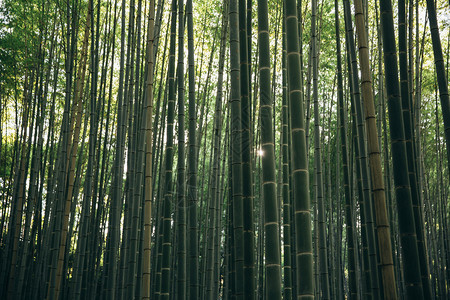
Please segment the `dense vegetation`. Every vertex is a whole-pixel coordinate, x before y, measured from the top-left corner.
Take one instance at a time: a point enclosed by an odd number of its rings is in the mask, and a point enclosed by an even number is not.
[[[448,299],[450,295],[450,108],[448,88],[450,37],[450,5],[445,0],[344,0],[226,1],[158,0],[2,0],[0,6],[0,299],[381,299]]]

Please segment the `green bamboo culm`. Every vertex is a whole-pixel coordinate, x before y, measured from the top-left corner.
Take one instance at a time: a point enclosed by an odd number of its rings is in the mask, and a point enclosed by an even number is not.
[[[142,282],[141,299],[150,299],[150,276],[151,247],[152,223],[151,225],[152,207],[152,184],[153,180],[152,167],[152,133],[153,93],[153,82],[154,78],[153,73],[154,68],[153,55],[154,33],[153,35],[155,12],[154,13],[155,1],[151,0],[150,3],[150,10],[147,37],[147,71],[146,86],[145,109],[146,116],[145,137],[146,141],[145,150],[145,162],[144,201],[143,213],[144,219],[143,245],[142,266]]]
[[[279,226],[278,213],[279,210],[276,197],[275,153],[273,134],[273,121],[271,86],[270,65],[270,46],[268,22],[268,5],[267,0],[258,0],[258,33],[259,55],[260,95],[261,140],[262,187],[262,191],[264,202],[264,221],[265,243],[264,247],[265,253],[265,293],[266,299],[281,299],[281,275],[280,252]]]
[[[324,206],[323,191],[322,161],[320,144],[321,144],[319,105],[318,86],[318,69],[319,61],[317,45],[318,41],[316,25],[317,11],[317,1],[313,0],[311,3],[311,19],[312,45],[311,49],[313,81],[313,90],[314,114],[314,183],[317,208],[317,220],[318,226],[317,230],[318,238],[318,250],[319,260],[318,258],[320,277],[320,290],[319,294],[321,299],[330,299],[329,283],[328,276],[328,259],[326,243],[325,212]]]
[[[243,299],[244,287],[244,252],[243,209],[242,163],[241,124],[240,73],[239,36],[239,30],[238,7],[236,0],[231,0],[229,9],[230,43],[230,65],[231,91],[230,95],[231,117],[231,176],[232,204],[233,218],[232,218],[234,253],[234,265],[235,269],[234,276],[234,289],[236,299]]]
[[[215,236],[207,241],[206,267],[206,271],[205,294],[205,299],[214,299],[218,298],[219,288],[218,280],[221,267],[218,266],[219,249],[220,250],[219,242],[221,238],[219,234],[219,229],[221,222],[218,214],[220,214],[219,204],[220,194],[220,165],[221,145],[223,114],[222,110],[223,100],[223,72],[225,64],[226,41],[228,25],[228,4],[225,0],[222,15],[222,29],[220,41],[219,66],[215,107],[213,130],[214,134],[213,143],[213,163],[211,179],[211,199],[210,210],[215,212],[210,214],[209,226],[207,236]],[[222,173],[226,170],[224,161],[222,167]],[[227,147],[225,141],[222,146]],[[228,121],[227,123],[227,131],[228,129]],[[190,297],[194,300],[198,299]],[[222,159],[225,159],[225,154]]]
[[[176,268],[177,274],[176,293],[176,297],[178,300],[182,300],[186,299],[186,212],[185,183],[185,112],[185,105],[184,100],[185,96],[184,77],[184,9],[184,0],[178,0],[178,7],[180,8],[178,11],[178,64],[177,69],[178,97],[178,144],[177,167],[177,190],[176,194],[177,216],[176,224],[177,236],[177,264]]]
[[[135,262],[140,253],[140,243],[141,231],[137,229],[141,227],[140,215],[142,198],[141,193],[142,180],[144,161],[144,138],[137,138],[137,132],[143,128],[145,123],[145,117],[144,110],[139,110],[139,118],[137,112],[141,102],[137,98],[138,94],[137,90],[133,90],[133,82],[139,81],[139,69],[137,66],[135,71],[132,67],[131,70],[129,89],[130,109],[130,117],[132,108],[135,121],[133,126],[129,126],[131,141],[130,151],[127,157],[130,161],[129,176],[129,185],[128,189],[129,197],[130,223],[130,230],[128,234],[129,244],[126,253],[125,260],[126,268],[123,273],[123,284],[124,288],[123,293],[123,297],[129,299],[134,297],[137,291],[136,287],[137,279],[137,271],[140,266]],[[142,0],[137,3],[133,18],[129,20],[136,23],[133,33],[132,44],[136,45],[136,38],[140,32],[140,26],[142,6]],[[140,43],[137,46],[132,46],[133,51],[131,53],[133,62],[139,65],[140,49]],[[138,84],[134,84],[134,89],[138,88]],[[131,66],[134,67],[132,62]]]
[[[312,237],[309,188],[309,181],[304,118],[304,107],[301,98],[302,93],[300,84],[301,80],[298,32],[298,24],[296,4],[296,0],[285,0],[286,44],[287,55],[288,89],[290,120],[291,152],[293,195],[294,204],[296,259],[297,299],[314,299]]]
[[[426,247],[424,241],[424,227],[418,188],[416,173],[416,154],[414,150],[413,139],[413,124],[411,116],[411,107],[410,90],[409,85],[413,83],[408,81],[408,75],[407,42],[406,35],[407,31],[406,24],[406,0],[398,0],[398,19],[399,63],[400,86],[405,134],[408,167],[412,201],[418,247],[422,285],[425,298],[432,298],[429,276],[429,269],[426,254]]]
[[[189,295],[189,299],[194,300],[198,299],[199,286],[198,279],[198,267],[199,263],[198,258],[199,254],[198,243],[198,233],[197,198],[197,165],[198,163],[196,151],[196,127],[197,121],[196,117],[195,88],[194,41],[193,15],[192,10],[192,0],[187,0],[186,5],[187,26],[188,38],[188,60],[189,100],[189,119],[188,138],[189,142],[188,165],[188,176],[187,201],[189,206],[188,217],[188,222],[189,226],[188,233],[188,244],[189,246],[188,253]]]
[[[125,38],[121,38],[121,46],[119,74],[118,104],[117,123],[116,136],[117,134],[117,141],[113,170],[113,182],[110,205],[110,215],[108,219],[108,235],[105,272],[105,285],[106,293],[105,298],[114,299],[115,295],[116,283],[117,266],[116,262],[118,257],[118,250],[120,238],[119,232],[121,213],[122,184],[123,172],[122,160],[124,159],[124,151],[125,135],[123,131],[124,124],[123,99],[123,91],[125,56]],[[121,37],[125,36],[125,1],[122,1],[122,22]]]
[[[424,299],[420,274],[420,269],[414,218],[408,172],[407,158],[401,101],[400,96],[396,47],[394,32],[392,5],[391,0],[382,0],[380,3],[380,12],[382,31],[386,89],[387,93],[392,155],[393,159],[393,164],[394,182],[397,202],[398,220],[400,235],[401,246],[403,257],[403,266],[407,299]]]
[[[363,249],[363,258],[364,260],[363,267],[366,289],[363,285],[363,292],[366,299],[372,298],[377,299],[379,294],[376,245],[374,220],[372,208],[372,204],[371,182],[369,176],[368,150],[366,146],[366,136],[363,106],[359,83],[359,75],[351,14],[350,3],[348,0],[343,0],[347,43],[350,60],[349,69],[351,68],[353,93],[352,102],[352,109],[355,113],[355,120],[357,123],[356,142],[358,147],[355,151],[359,166],[357,169],[358,175],[361,180],[362,192],[359,202],[361,207],[361,230]]]
[[[246,15],[247,11],[246,6],[246,0],[239,0],[239,36],[240,58],[240,80],[241,102],[242,150],[242,157],[243,213],[244,217],[243,219],[244,241],[244,298],[250,300],[255,298],[254,257],[254,241],[253,218],[253,196],[252,147],[252,139],[250,119],[251,111],[251,99],[249,95],[250,88],[249,83],[249,65],[248,48],[247,44],[248,40]]]
[[[344,103],[342,71],[341,52],[339,17],[338,0],[335,0],[335,16],[337,65],[337,83],[338,105],[341,150],[344,187],[345,207],[346,231],[347,245],[349,292],[349,299],[353,300],[357,299],[358,292],[357,289],[356,263],[355,259],[356,255],[354,241],[352,207],[352,200],[350,190],[350,182],[347,147],[347,136],[345,128],[345,120]]]
[[[165,172],[165,180],[163,205],[162,216],[163,214],[162,229],[162,257],[161,266],[160,299],[169,299],[170,283],[170,275],[171,265],[170,261],[172,245],[171,232],[172,232],[171,223],[171,203],[173,195],[172,173],[173,163],[173,150],[174,128],[175,100],[175,54],[176,30],[177,0],[173,0],[172,4],[169,57],[168,78],[168,95],[167,120],[166,143]]]
[[[291,199],[289,191],[289,160],[288,137],[289,132],[288,125],[287,73],[286,66],[286,48],[285,25],[284,21],[282,27],[283,31],[282,44],[283,49],[282,60],[282,132],[281,141],[282,163],[282,186],[283,208],[283,249],[284,253],[283,270],[283,289],[284,287],[283,295],[285,299],[292,299],[292,282],[291,233],[291,216],[292,210]]]

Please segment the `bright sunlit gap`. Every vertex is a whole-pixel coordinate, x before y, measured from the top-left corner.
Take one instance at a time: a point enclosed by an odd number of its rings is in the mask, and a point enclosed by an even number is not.
[[[264,152],[261,148],[257,150],[257,156],[261,156],[261,158],[264,154]]]

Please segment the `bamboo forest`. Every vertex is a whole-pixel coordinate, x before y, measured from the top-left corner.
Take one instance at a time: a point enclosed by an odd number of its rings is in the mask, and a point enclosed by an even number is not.
[[[0,0],[0,300],[116,299],[197,300],[284,300],[334,299],[339,300],[450,299],[450,105],[448,85],[450,66],[450,1],[444,0],[25,0]]]

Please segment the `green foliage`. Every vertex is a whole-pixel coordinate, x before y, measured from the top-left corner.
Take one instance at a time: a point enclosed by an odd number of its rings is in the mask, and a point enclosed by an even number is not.
[[[4,192],[10,186],[11,182],[9,182],[10,179],[12,174],[10,173],[14,170],[12,168],[14,164],[14,156],[13,158],[14,152],[14,145],[8,142],[8,140],[4,140],[1,145],[0,160],[0,188],[4,190]]]

